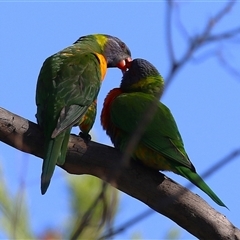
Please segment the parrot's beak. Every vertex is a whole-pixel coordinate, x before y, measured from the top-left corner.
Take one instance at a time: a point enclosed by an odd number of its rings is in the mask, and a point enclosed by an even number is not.
[[[123,76],[125,72],[129,69],[131,65],[132,59],[133,58],[129,57],[128,58],[120,62],[122,63],[117,66],[121,69]]]

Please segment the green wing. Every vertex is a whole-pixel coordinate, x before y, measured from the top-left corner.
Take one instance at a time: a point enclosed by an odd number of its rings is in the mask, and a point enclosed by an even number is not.
[[[37,85],[36,96],[37,112],[36,116],[39,124],[43,129],[45,138],[45,153],[42,172],[41,183],[41,189],[43,194],[46,192],[53,174],[56,163],[61,165],[64,163],[67,150],[67,146],[71,127],[79,121],[98,94],[101,82],[101,75],[99,63],[97,56],[93,53],[85,52],[80,52],[79,49],[68,48],[48,58],[44,63],[40,72]]]
[[[191,169],[195,170],[188,157],[184,149],[183,142],[179,132],[175,121],[169,109],[162,103],[158,102],[157,109],[149,125],[145,127],[145,131],[140,141],[146,145],[146,146],[159,152],[166,157],[183,165]],[[134,134],[134,132],[143,117],[153,102],[155,98],[148,94],[137,92],[131,93],[122,94],[115,99],[111,107],[111,120],[115,126],[124,131],[128,133]]]
[[[191,181],[191,182],[197,186],[212,198],[215,202],[221,206],[227,207],[226,206],[196,172],[194,167],[190,161],[184,149],[183,143],[175,121],[169,109],[163,104],[159,102],[157,106],[157,110],[152,120],[148,126],[145,126],[145,131],[140,141],[148,147],[160,153],[171,161],[174,172],[179,174]],[[147,112],[154,100],[154,96],[138,92],[133,93],[120,94],[113,102],[111,108],[111,120],[114,126],[127,133],[126,135],[131,136],[143,117]]]
[[[36,94],[37,114],[36,116],[39,124],[44,128],[46,135],[51,136],[55,127],[58,132],[52,137],[55,137],[64,130],[78,121],[96,97],[99,91],[101,82],[101,76],[98,59],[93,53],[83,53],[81,54],[60,52],[60,53],[52,56],[45,61],[41,70],[38,81]]]

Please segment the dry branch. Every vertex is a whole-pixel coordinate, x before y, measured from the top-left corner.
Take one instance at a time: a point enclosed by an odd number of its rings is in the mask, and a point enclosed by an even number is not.
[[[179,15],[179,11],[177,14],[178,18],[177,21],[178,29],[183,35],[187,42],[188,46],[181,56],[177,58],[174,48],[174,40],[172,36],[173,22],[173,13],[175,9],[175,1],[169,0],[166,5],[166,18],[165,22],[166,26],[165,28],[166,34],[166,41],[170,65],[168,73],[165,78],[165,93],[168,88],[173,81],[174,77],[179,70],[188,62],[193,59],[194,54],[200,49],[208,44],[218,43],[221,41],[225,41],[233,39],[240,35],[240,26],[228,29],[226,31],[216,34],[213,33],[213,31],[222,19],[227,16],[237,2],[236,0],[231,0],[226,3],[213,17],[209,18],[205,25],[204,24],[203,30],[194,35],[191,36],[182,22]],[[226,70],[230,70],[231,74],[233,71],[226,66]],[[238,72],[235,68],[234,72]],[[215,53],[211,55],[215,55],[218,57]],[[239,77],[239,74],[236,75]]]
[[[68,172],[72,174],[90,174],[108,182],[118,189],[143,202],[157,212],[171,219],[199,239],[240,239],[240,230],[238,229],[221,214],[208,205],[203,199],[158,172],[147,169],[133,161],[130,162],[129,167],[123,167],[119,171],[122,155],[115,149],[105,145],[94,142],[90,142],[87,146],[83,140],[78,136],[72,135],[69,142],[69,149],[65,164],[61,167]],[[35,123],[31,122],[4,109],[0,108],[0,140],[5,143],[21,151],[32,154],[38,157],[42,158],[43,154],[43,137],[41,131]]]

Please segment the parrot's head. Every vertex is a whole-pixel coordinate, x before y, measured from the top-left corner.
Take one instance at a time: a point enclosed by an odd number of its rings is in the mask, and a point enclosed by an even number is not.
[[[117,67],[121,69],[124,72],[128,69],[129,65],[129,64],[132,60],[131,58],[131,54],[130,50],[125,43],[120,40],[119,38],[104,34],[106,35],[102,35],[106,38],[106,40],[103,45],[103,54],[105,57],[107,61],[107,67],[111,68],[113,67]]]
[[[129,64],[132,60],[131,57],[131,53],[129,49],[126,44],[119,39],[119,38],[105,34],[91,34],[93,35],[88,35],[80,37],[74,44],[88,44],[90,48],[103,55],[104,55],[105,58],[107,62],[107,67],[110,68],[117,67],[121,69],[123,73],[128,69],[129,65]]]
[[[159,94],[160,90],[162,93],[163,89],[164,83],[163,79],[157,69],[148,60],[138,58],[133,60],[128,64],[129,70],[124,73],[121,83],[120,88],[125,92],[137,92],[137,91],[149,93],[154,94],[154,95]]]

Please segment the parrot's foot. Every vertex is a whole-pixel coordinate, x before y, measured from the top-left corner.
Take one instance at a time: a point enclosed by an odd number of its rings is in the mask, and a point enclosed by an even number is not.
[[[86,134],[82,132],[80,132],[79,135],[83,140],[87,143],[91,141],[91,135],[90,134]]]

